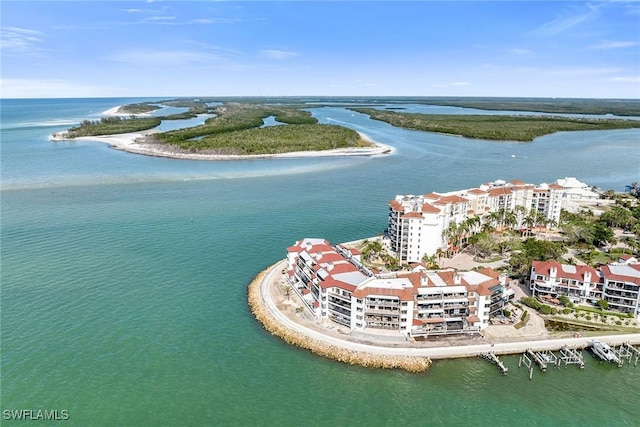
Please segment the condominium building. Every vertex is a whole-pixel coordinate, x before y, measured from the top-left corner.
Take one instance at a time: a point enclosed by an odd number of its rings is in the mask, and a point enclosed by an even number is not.
[[[561,264],[554,261],[533,261],[529,280],[532,294],[543,299],[553,300],[564,294],[574,303],[594,303],[601,299],[607,301],[609,308],[624,313],[628,313],[640,320],[640,264],[635,257],[622,257],[616,262],[601,266],[597,269],[587,266],[578,266]]]
[[[326,240],[306,238],[287,249],[287,281],[300,296],[308,308],[319,321],[326,319],[342,325],[353,331],[367,331],[373,333],[382,330],[393,330],[407,336],[476,332],[486,328],[491,317],[502,313],[503,305],[514,295],[509,278],[491,269],[485,269],[477,271],[427,270],[421,265],[408,272],[379,274],[361,264],[359,252],[340,245],[332,246]]]
[[[452,224],[463,224],[467,219],[477,217],[476,231],[480,230],[481,224],[493,222],[492,213],[512,212],[516,214],[517,227],[523,229],[533,225],[544,226],[559,222],[563,201],[577,198],[576,188],[581,189],[580,197],[591,197],[597,194],[584,189],[585,185],[573,178],[566,178],[551,184],[532,185],[519,181],[504,182],[500,180],[483,184],[476,188],[455,191],[444,193],[431,193],[424,195],[398,195],[389,202],[388,226],[386,232],[390,248],[398,257],[401,262],[419,262],[424,255],[434,255],[439,251],[455,250],[455,244],[445,232]],[[532,212],[538,214],[533,217],[533,224],[530,219]],[[562,182],[571,187],[565,187],[558,182]]]

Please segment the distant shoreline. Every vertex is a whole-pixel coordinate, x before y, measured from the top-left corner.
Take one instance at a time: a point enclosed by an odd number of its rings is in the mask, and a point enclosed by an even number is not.
[[[373,141],[365,134],[358,132],[361,138],[371,143],[373,147],[365,147],[343,148],[320,151],[303,151],[273,154],[231,155],[225,155],[203,152],[193,153],[169,145],[144,143],[145,136],[160,132],[154,129],[149,131],[110,135],[67,138],[65,132],[60,132],[50,135],[49,139],[53,141],[77,140],[82,141],[95,141],[105,143],[116,149],[130,153],[158,157],[192,160],[235,160],[281,158],[339,157],[344,156],[376,156],[390,154],[396,151],[393,147]],[[122,106],[117,106],[103,112],[102,115],[109,116],[131,116],[131,114],[117,112]]]

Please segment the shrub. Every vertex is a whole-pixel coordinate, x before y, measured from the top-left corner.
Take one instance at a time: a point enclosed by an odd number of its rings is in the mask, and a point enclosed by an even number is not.
[[[563,314],[570,314],[573,310],[570,308],[564,308],[562,311]]]

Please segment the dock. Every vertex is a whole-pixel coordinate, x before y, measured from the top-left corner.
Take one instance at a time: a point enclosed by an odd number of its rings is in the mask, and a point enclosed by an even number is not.
[[[507,375],[508,369],[498,357],[492,352],[488,352],[490,353],[480,353],[478,356],[496,365],[501,371],[503,375]]]
[[[619,357],[620,351],[613,348],[609,345],[605,343],[598,340],[592,340],[590,343],[590,348],[595,357],[599,358],[603,361],[614,363],[619,367],[622,367],[624,363],[621,357]]]
[[[578,365],[580,369],[584,369],[585,365],[582,353],[576,349],[572,349],[567,346],[565,346],[560,349],[560,360],[565,363],[565,367],[570,364]]]
[[[631,354],[629,358],[629,363],[631,363],[631,357],[635,355],[635,361],[634,366],[637,366],[638,360],[640,357],[640,350],[637,349],[627,342],[626,342],[622,344],[622,347],[626,348]]]

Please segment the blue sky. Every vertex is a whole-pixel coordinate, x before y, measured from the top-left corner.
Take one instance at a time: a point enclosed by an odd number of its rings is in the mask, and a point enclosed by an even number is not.
[[[640,98],[640,3],[636,1],[408,1],[284,1],[180,1],[4,1],[0,2],[2,40],[1,61],[1,97],[238,96],[514,96],[603,98]]]

